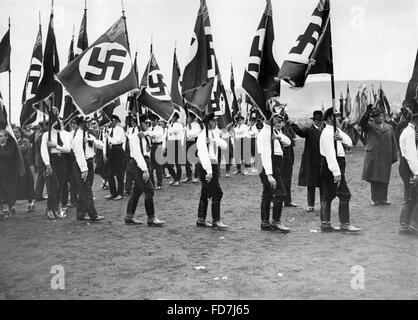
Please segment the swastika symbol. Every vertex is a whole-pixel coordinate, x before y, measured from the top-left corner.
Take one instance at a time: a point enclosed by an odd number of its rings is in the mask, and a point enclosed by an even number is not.
[[[94,87],[101,87],[121,81],[129,74],[132,68],[132,64],[130,56],[125,48],[121,44],[113,42],[114,43],[101,43],[89,49],[80,61],[79,67],[80,75],[87,84]]]
[[[166,84],[164,82],[163,76],[159,70],[155,69],[156,70],[151,71],[148,76],[148,84],[147,91],[154,97],[160,100],[171,100]]]
[[[247,68],[248,73],[252,75],[253,77],[257,79],[258,77],[260,67],[262,51],[262,48],[264,44],[265,34],[265,28],[262,28],[257,30],[256,35],[253,40],[251,48],[249,62]]]
[[[34,58],[33,57],[29,72],[27,81],[26,94],[26,100],[30,99],[36,95],[37,90],[39,83],[41,75],[42,64],[38,59]]]

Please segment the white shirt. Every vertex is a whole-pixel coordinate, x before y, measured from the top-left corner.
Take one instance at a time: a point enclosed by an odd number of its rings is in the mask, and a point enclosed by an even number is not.
[[[258,136],[259,132],[257,128],[256,124],[254,124],[250,126],[248,132],[248,137],[251,138],[256,138]]]
[[[213,130],[209,130],[208,135],[210,139],[209,145],[206,144],[206,129],[203,129],[198,136],[196,144],[197,146],[198,156],[203,168],[208,174],[212,174],[212,169],[211,162],[217,163],[218,159],[218,147],[224,150],[228,147],[227,142],[220,137],[220,130],[216,128]]]
[[[115,128],[109,128],[108,131],[109,136],[107,139],[107,143],[109,143],[111,145],[119,145],[124,143],[125,139],[125,134],[123,128],[117,125],[116,124]],[[112,132],[113,129],[113,133],[112,138],[110,135]]]
[[[188,141],[191,141],[197,138],[197,137],[200,133],[202,130],[199,124],[195,121],[190,124],[187,125],[186,130],[186,137]]]
[[[332,172],[334,177],[341,175],[341,172],[337,160],[334,143],[334,127],[328,124],[322,131],[320,138],[320,154],[326,158],[329,170]],[[345,157],[345,153],[344,149],[343,144],[349,147],[352,147],[352,142],[350,137],[341,130],[342,129],[337,128],[339,133],[342,138],[342,141],[337,141],[337,157]]]
[[[146,137],[140,138],[136,135],[132,135],[129,139],[130,152],[130,156],[136,161],[137,165],[142,171],[146,171],[148,170],[147,165],[145,161],[144,156],[149,156],[150,152],[148,148],[147,147]],[[142,150],[144,153],[143,155],[141,151],[141,147],[140,143],[142,143]]]
[[[238,139],[244,138],[248,136],[248,131],[249,129],[247,125],[245,124],[241,124],[243,125],[237,125],[234,129],[235,138]]]
[[[165,133],[163,128],[161,126],[157,125],[155,127],[151,127],[146,133],[151,139],[151,142],[156,144],[157,143],[162,143],[165,137]]]
[[[60,130],[62,131],[59,131],[61,140],[62,140],[63,145],[52,148],[50,148],[50,153],[52,154],[56,154],[69,153],[71,148],[71,137],[70,133],[64,130]],[[47,145],[48,139],[48,132],[45,132],[42,137],[41,148],[41,156],[43,161],[46,166],[50,166],[50,159]],[[51,129],[51,141],[57,143],[58,143],[57,134],[58,131],[55,129]]]
[[[416,145],[416,135],[415,126],[410,122],[406,128],[405,128],[400,136],[399,140],[401,155],[406,159],[410,169],[414,175],[418,175],[418,157]]]
[[[103,142],[97,140],[94,136],[89,134],[90,133],[85,132],[85,136],[92,140],[93,144],[91,147],[88,142],[84,142],[83,133],[83,129],[78,129],[73,136],[71,147],[75,156],[76,160],[81,172],[88,171],[87,160],[95,157],[95,152],[94,145],[98,148],[103,149]],[[83,142],[85,145],[85,152],[83,146]]]
[[[266,174],[270,176],[273,172],[272,167],[272,161],[271,138],[271,127],[269,124],[265,124],[259,133],[257,140],[257,145],[258,151],[261,155],[261,161]],[[276,135],[280,136],[281,142],[278,139],[275,139],[273,143],[273,149],[274,155],[283,156],[283,151],[281,145],[282,142],[284,147],[290,146],[291,140],[284,134],[281,131],[275,130]]]
[[[169,125],[167,132],[168,134],[168,140],[172,141],[177,140],[183,141],[184,133],[183,125],[179,122],[177,121]]]

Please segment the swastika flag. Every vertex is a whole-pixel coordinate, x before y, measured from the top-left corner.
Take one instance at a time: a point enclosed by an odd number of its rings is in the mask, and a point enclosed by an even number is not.
[[[41,77],[43,56],[42,49],[42,34],[41,27],[40,25],[33,51],[29,69],[26,78],[23,92],[22,97],[22,107],[20,117],[20,125],[22,126],[33,123],[36,119],[37,115],[36,109],[33,108],[33,103],[37,101],[35,98]]]
[[[158,65],[153,52],[151,52],[151,56],[141,81],[140,88],[141,92],[137,100],[159,116],[165,120],[168,121],[174,112],[174,108],[172,100],[169,94],[168,89]]]
[[[108,103],[121,95],[138,87],[137,82],[128,48],[124,22],[122,16],[111,28],[82,53],[56,76],[72,97],[75,104],[84,115],[89,115],[101,109]]]
[[[329,12],[329,0],[320,0],[312,15],[308,26],[304,33],[297,38],[296,45],[290,51],[287,58],[283,64],[279,74],[279,78],[287,82],[293,87],[303,87],[309,74],[333,73],[333,68],[331,60],[331,51],[330,53],[331,41],[330,21]]]
[[[250,98],[251,102],[257,107],[265,118],[270,119],[271,113],[266,103],[269,99],[280,94],[280,83],[275,80],[279,73],[279,67],[275,59],[273,50],[274,36],[274,32],[272,14],[272,8],[270,0],[267,0],[266,7],[252,42],[249,60],[249,62],[244,73],[242,87]]]

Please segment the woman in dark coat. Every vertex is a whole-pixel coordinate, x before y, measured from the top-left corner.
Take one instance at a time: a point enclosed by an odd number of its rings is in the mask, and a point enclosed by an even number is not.
[[[25,173],[23,176],[19,176],[18,179],[17,200],[28,200],[28,206],[26,212],[33,212],[35,208],[35,198],[34,183],[34,179],[31,168],[32,155],[31,151],[31,147],[29,139],[23,136],[23,132],[20,127],[14,127],[13,130],[15,136],[24,161]]]
[[[314,111],[312,119],[313,123],[310,127],[300,128],[295,124],[292,123],[293,131],[300,137],[305,139],[304,151],[303,152],[299,174],[298,185],[307,187],[307,200],[308,204],[307,211],[309,212],[314,211],[315,197],[315,188],[320,187],[320,198],[322,198],[322,193],[320,179],[320,167],[321,159],[319,147],[319,140],[321,135],[323,115],[322,111]]]
[[[360,120],[359,124],[367,138],[367,144],[365,148],[365,155],[362,175],[362,179],[371,183],[371,198],[373,206],[380,205],[391,205],[387,198],[388,186],[390,178],[392,164],[397,161],[397,143],[392,126],[386,124],[383,120],[383,114],[380,108],[369,105],[367,111]],[[373,118],[373,122],[369,122],[370,118]]]
[[[18,148],[16,144],[11,140],[13,139],[6,130],[0,130],[0,200],[4,203],[8,205],[8,210],[6,216],[11,215],[15,213],[15,207],[18,178],[18,173],[16,168],[16,164],[18,157]]]

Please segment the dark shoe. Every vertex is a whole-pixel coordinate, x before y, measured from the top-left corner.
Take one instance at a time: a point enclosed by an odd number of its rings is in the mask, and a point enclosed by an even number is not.
[[[54,215],[53,211],[49,210],[48,209],[45,213],[48,219],[53,220],[57,219],[56,218],[55,213]]]
[[[133,218],[127,217],[125,217],[125,221],[124,219],[126,225],[143,225],[143,221],[137,220],[136,218],[132,217]]]
[[[192,179],[188,177],[186,177],[186,178],[181,180],[182,183],[186,183],[191,181]]]
[[[298,205],[292,202],[288,202],[290,203],[285,203],[285,207],[298,207]]]
[[[147,222],[148,226],[157,227],[161,227],[163,226],[165,222],[158,219],[158,218],[155,217],[153,218]]]
[[[89,221],[91,220],[89,216],[88,215],[84,215],[76,218],[78,219],[76,220],[81,221]]]
[[[283,233],[287,233],[290,232],[290,229],[285,226],[280,222],[282,221],[275,221],[273,220],[271,224],[272,228],[274,231],[278,231]]]
[[[350,224],[341,224],[340,227],[341,231],[344,232],[348,232],[353,233],[361,231],[363,229],[354,226]]]
[[[223,223],[219,221],[213,221],[212,224],[212,228],[220,230],[226,230],[227,227],[228,226]]]
[[[371,203],[372,206],[378,206],[379,203],[376,201],[372,200]]]
[[[326,233],[332,233],[339,232],[342,230],[338,227],[333,226],[330,222],[326,223],[322,223],[321,226],[321,232]]]
[[[268,222],[262,222],[260,228],[262,229],[260,230],[267,231],[273,231],[272,225]]]
[[[37,198],[34,200],[39,201],[45,201],[48,199],[45,197],[39,197],[41,198]]]
[[[306,212],[313,212],[314,210],[314,206],[308,206],[306,210]]]
[[[408,226],[401,226],[398,232],[400,236],[401,235],[411,235],[412,233],[412,232],[409,228]]]
[[[196,226],[199,227],[205,228],[206,227],[212,227],[212,224],[209,222],[203,219],[201,219],[199,218],[196,222]]]
[[[413,225],[409,225],[408,230],[412,233],[410,234],[417,235],[418,235],[418,227],[417,227]]]
[[[112,200],[117,201],[122,199],[122,196],[120,195],[115,196]]]
[[[99,222],[105,219],[105,217],[103,216],[98,215],[98,216],[92,219],[91,218],[91,222]]]
[[[384,201],[380,201],[379,204],[386,206],[392,205],[391,204],[389,201],[385,200]]]
[[[35,211],[35,205],[33,204],[28,204],[28,206],[25,212],[28,213]]]

